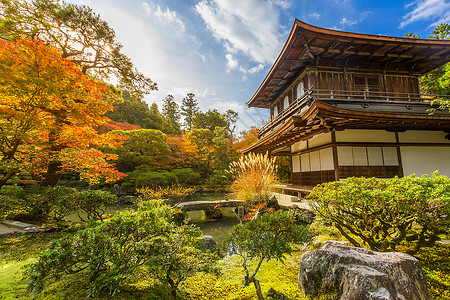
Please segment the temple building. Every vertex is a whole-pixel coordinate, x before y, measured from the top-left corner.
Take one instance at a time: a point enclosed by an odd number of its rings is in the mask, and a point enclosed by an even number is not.
[[[438,104],[432,104],[432,100],[449,97],[419,94],[419,77],[450,61],[450,41],[403,38],[345,32],[320,28],[295,20],[288,39],[276,61],[252,98],[247,102],[247,106],[270,109],[270,121],[260,129],[258,141],[242,152],[266,153],[291,156],[292,185],[313,186],[320,183],[356,176],[387,178],[395,176],[404,176],[414,173],[419,175],[439,170],[440,174],[450,175],[450,114],[448,110],[440,110]]]

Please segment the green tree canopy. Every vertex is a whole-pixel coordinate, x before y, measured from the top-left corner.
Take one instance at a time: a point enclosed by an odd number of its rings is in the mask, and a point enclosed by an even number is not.
[[[450,76],[450,62],[432,71],[425,75],[420,78],[420,88],[421,92],[429,94],[447,95],[450,94],[450,85],[448,79]],[[442,23],[434,29],[429,37],[431,39],[442,40],[446,40],[450,39],[450,24]],[[447,100],[440,104],[444,106],[450,107]]]
[[[128,91],[123,92],[123,101],[121,102],[114,103],[115,110],[106,114],[107,117],[116,122],[124,122],[140,126],[146,129],[156,129],[168,134],[177,134],[176,129],[172,125],[160,112],[155,102],[149,107],[147,103],[142,100],[132,98]]]
[[[292,253],[292,244],[304,242],[308,241],[307,227],[297,225],[294,217],[291,211],[286,212],[281,211],[270,213],[266,213],[244,224],[239,224],[233,227],[229,237],[225,242],[229,249],[230,254],[236,254],[242,257],[245,274],[244,279],[244,286],[248,286],[253,283],[255,287],[258,299],[262,300],[263,298],[259,282],[256,276],[263,261],[268,261],[272,259],[283,261],[286,254]],[[251,274],[250,270],[250,259],[257,259],[257,265]]]
[[[118,154],[117,167],[120,170],[124,172],[132,172],[137,166],[146,165],[156,169],[161,168],[165,168],[167,164],[169,156],[171,152],[167,144],[167,137],[162,131],[151,129],[139,129],[141,130],[117,131],[112,131],[112,133],[127,137],[127,139],[121,147],[114,149],[114,153]]]
[[[214,132],[215,128],[218,127],[224,127],[226,128],[228,124],[226,119],[225,116],[220,113],[215,109],[211,110],[211,109],[206,112],[207,113],[200,112],[196,113],[193,119],[193,128],[202,129],[207,129],[213,132]]]

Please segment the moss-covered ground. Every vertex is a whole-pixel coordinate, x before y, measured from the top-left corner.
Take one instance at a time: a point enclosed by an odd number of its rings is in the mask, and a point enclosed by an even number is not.
[[[45,250],[53,239],[60,237],[64,233],[48,233],[0,239],[0,299],[82,299],[87,297],[86,290],[87,278],[80,274],[66,277],[57,282],[51,283],[44,291],[35,298],[26,293],[27,281],[24,273],[29,265],[37,258],[38,254]],[[227,257],[220,261],[221,275],[199,274],[186,280],[180,287],[180,298],[187,299],[257,299],[253,286],[243,287],[242,283],[243,273],[240,257]],[[272,261],[264,262],[257,277],[260,281],[264,295],[271,287],[293,299],[303,299],[302,294],[297,285],[298,269],[302,252],[299,251],[288,257],[284,262]],[[431,293],[434,299],[450,299],[450,245],[437,245],[432,248],[425,248],[416,255],[422,262]],[[108,295],[107,299],[170,299],[168,287],[163,286],[146,272],[145,268],[141,268],[127,281],[123,291],[113,297]],[[339,238],[335,231],[324,228],[315,228],[325,233],[318,239],[322,240]]]

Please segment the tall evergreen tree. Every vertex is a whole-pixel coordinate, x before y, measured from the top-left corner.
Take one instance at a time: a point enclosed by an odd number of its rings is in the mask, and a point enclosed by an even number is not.
[[[188,132],[192,130],[193,120],[195,116],[199,111],[197,100],[194,97],[196,96],[192,93],[188,93],[186,97],[184,98],[183,99],[181,109],[181,113],[184,117],[184,123],[185,127]]]
[[[200,112],[196,113],[193,119],[192,127],[194,128],[201,129],[208,129],[214,132],[215,128],[218,127],[226,127],[227,123],[224,115],[220,113],[215,109],[209,109],[206,113]]]
[[[173,96],[169,94],[164,98],[163,103],[162,114],[166,119],[167,122],[171,124],[174,130],[174,134],[178,135],[181,133],[180,122],[180,110],[178,104],[174,101],[174,97]]]
[[[228,109],[225,114],[225,118],[227,125],[226,127],[227,129],[229,140],[229,158],[231,159],[233,147],[233,141],[234,137],[233,134],[236,128],[236,124],[238,117],[238,113],[230,109]]]

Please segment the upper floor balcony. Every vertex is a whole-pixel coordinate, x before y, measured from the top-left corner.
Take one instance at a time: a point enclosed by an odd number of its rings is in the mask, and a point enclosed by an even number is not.
[[[370,91],[371,90],[361,91],[333,90],[316,89],[305,90],[303,95],[294,101],[285,109],[279,113],[270,120],[260,129],[259,136],[262,137],[267,133],[274,130],[294,116],[300,116],[308,110],[315,101],[324,103],[337,109],[342,108],[354,110],[361,112],[395,113],[397,114],[420,115],[443,114],[448,115],[448,112],[440,112],[438,103],[442,100],[450,100],[450,95],[440,95],[405,93]]]

